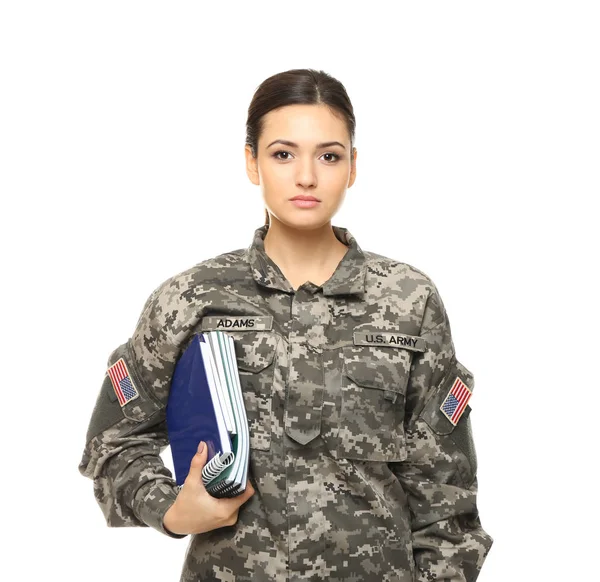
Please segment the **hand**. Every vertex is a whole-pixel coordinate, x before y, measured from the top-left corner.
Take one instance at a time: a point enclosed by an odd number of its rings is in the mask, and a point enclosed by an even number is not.
[[[163,522],[165,527],[174,534],[198,534],[222,527],[234,525],[237,521],[239,508],[256,492],[248,479],[245,492],[233,498],[214,498],[205,488],[202,479],[202,470],[207,460],[207,447],[202,441],[191,462],[190,469],[176,500],[166,513]]]

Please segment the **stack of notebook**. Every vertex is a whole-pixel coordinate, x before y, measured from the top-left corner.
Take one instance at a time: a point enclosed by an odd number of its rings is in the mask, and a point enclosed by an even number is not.
[[[207,460],[202,472],[203,483],[208,492],[215,497],[231,497],[241,494],[246,488],[248,468],[249,446],[248,422],[239,378],[233,338],[222,331],[212,331],[195,335],[177,363],[172,380],[166,411],[167,426],[174,466],[177,486],[181,489],[188,474],[191,462],[201,440],[208,446]]]

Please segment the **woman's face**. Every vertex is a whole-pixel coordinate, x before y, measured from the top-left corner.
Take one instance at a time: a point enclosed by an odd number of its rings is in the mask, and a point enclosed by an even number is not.
[[[356,168],[356,149],[350,152],[350,138],[344,121],[333,114],[326,105],[286,105],[263,116],[264,127],[259,139],[256,160],[251,153],[250,146],[246,146],[246,167],[248,176],[253,183],[261,186],[264,202],[270,213],[281,222],[291,227],[310,229],[327,224],[336,213],[344,200],[346,189],[354,184]],[[291,201],[295,196],[310,196],[317,199],[317,203],[309,204]]]

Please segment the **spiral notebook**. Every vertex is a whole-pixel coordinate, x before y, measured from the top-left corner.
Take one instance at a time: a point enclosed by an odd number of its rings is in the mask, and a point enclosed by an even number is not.
[[[166,411],[166,420],[177,485],[181,489],[188,474],[191,461],[201,440],[208,446],[207,461],[202,472],[203,483],[209,493],[216,497],[231,497],[241,494],[245,489],[247,481],[249,449],[249,437],[248,424],[240,382],[233,338],[222,331],[211,331],[195,335],[176,365],[172,380]]]

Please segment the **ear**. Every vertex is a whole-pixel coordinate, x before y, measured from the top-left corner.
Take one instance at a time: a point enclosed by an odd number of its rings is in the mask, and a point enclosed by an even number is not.
[[[357,149],[353,148],[352,156],[351,161],[351,170],[349,178],[348,187],[347,185],[348,188],[352,186],[355,180],[356,176],[356,167]]]
[[[251,182],[255,185],[259,185],[260,183],[257,158],[253,157],[251,149],[251,146],[247,144],[245,147],[246,169],[246,172]]]

